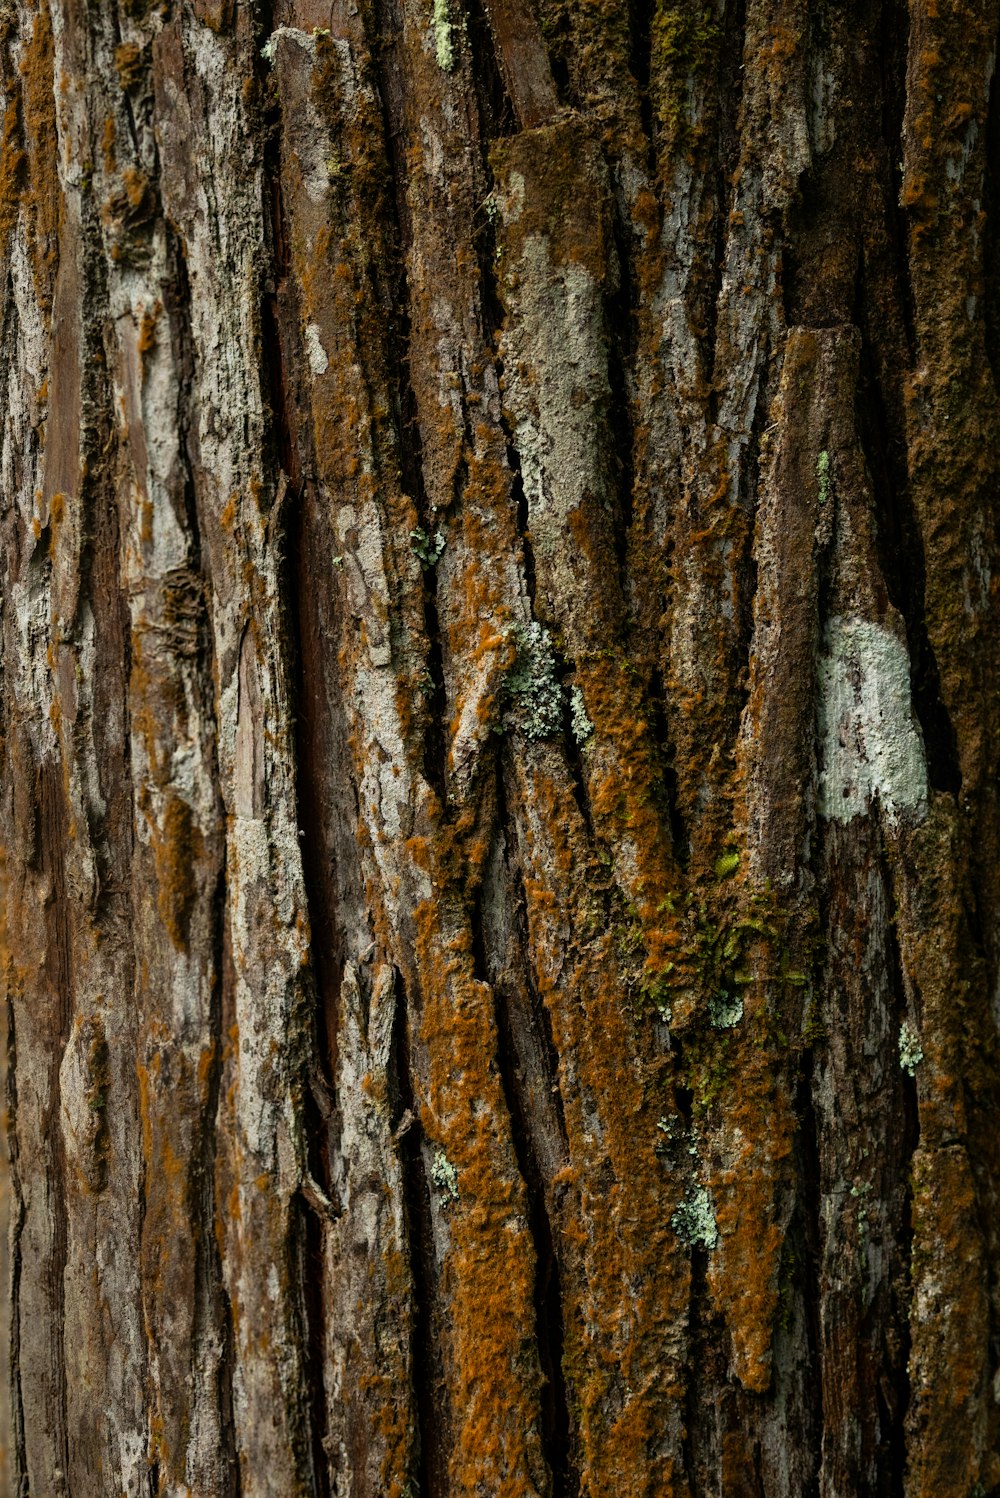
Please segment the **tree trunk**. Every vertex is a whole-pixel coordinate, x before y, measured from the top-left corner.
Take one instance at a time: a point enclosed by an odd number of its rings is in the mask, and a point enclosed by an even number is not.
[[[10,1382],[0,1407],[10,1494],[500,1498],[966,1498],[1000,1491],[1000,621],[999,579],[1000,119],[994,83],[1000,0],[822,0],[280,0],[5,0],[1,6],[2,620],[0,840],[4,850]]]

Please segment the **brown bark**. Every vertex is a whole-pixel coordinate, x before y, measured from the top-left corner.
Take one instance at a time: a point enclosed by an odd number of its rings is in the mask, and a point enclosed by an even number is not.
[[[8,1224],[0,1490],[29,1495],[639,1498],[970,1498],[1000,1491],[1000,899],[997,363],[1000,347],[997,59],[1000,0],[807,6],[803,0],[288,0],[248,6],[225,0],[13,0],[0,6],[0,271],[2,279],[0,778],[8,1152],[0,1219]]]

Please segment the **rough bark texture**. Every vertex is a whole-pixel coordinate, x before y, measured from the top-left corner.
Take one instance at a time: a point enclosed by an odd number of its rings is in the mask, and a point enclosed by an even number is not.
[[[0,1402],[10,1494],[500,1498],[972,1498],[1000,1490],[1000,637],[999,598],[1000,117],[994,81],[1000,0],[336,0],[43,0],[0,3],[0,587],[7,1131],[9,1393]]]

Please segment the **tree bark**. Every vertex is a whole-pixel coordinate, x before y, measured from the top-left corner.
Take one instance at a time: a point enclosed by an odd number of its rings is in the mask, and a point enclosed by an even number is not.
[[[2,361],[0,700],[8,1249],[0,1460],[10,1494],[500,1498],[970,1498],[1000,1491],[1000,762],[998,0],[822,0],[259,0],[6,0],[0,5]]]

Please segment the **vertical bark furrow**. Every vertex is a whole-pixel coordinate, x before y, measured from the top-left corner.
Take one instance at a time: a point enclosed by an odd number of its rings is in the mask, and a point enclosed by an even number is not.
[[[220,1223],[236,1350],[234,1408],[245,1493],[276,1482],[290,1493],[311,1490],[313,1480],[301,1282],[295,1271],[300,1221],[297,1192],[312,1190],[306,1153],[302,1095],[311,1021],[306,963],[308,929],[297,831],[288,632],[282,585],[290,497],[287,478],[276,471],[266,442],[264,373],[259,367],[261,283],[266,275],[262,155],[242,151],[257,126],[256,33],[242,11],[232,34],[185,14],[159,31],[152,46],[158,63],[155,105],[164,203],[185,241],[193,299],[198,515],[215,606],[211,621],[215,659],[218,779],[226,816],[227,914],[234,970],[233,1007],[222,1129],[226,1147],[218,1163],[227,1210]],[[240,156],[244,169],[228,178],[218,162]],[[193,141],[203,137],[210,145],[205,154],[192,154]],[[225,290],[236,283],[248,292],[234,301]]]
[[[414,1475],[418,1477],[420,1498],[439,1498],[448,1492],[448,1437],[452,1419],[450,1395],[443,1368],[441,1328],[442,1305],[440,1289],[436,1275],[430,1185],[422,1149],[416,1097],[411,1084],[411,1050],[404,990],[399,995],[398,1048],[395,1056],[402,1113],[399,1124],[399,1151],[412,1296],[410,1352],[416,1418]]]
[[[447,474],[430,479],[431,466],[436,467],[432,429],[421,406],[422,365],[428,356],[420,330],[420,294],[411,279],[411,260],[423,264],[425,246],[419,243],[421,214],[414,219],[412,168],[414,102],[405,85],[407,33],[406,7],[391,0],[373,6],[377,42],[374,49],[384,121],[384,139],[396,204],[392,294],[396,334],[393,363],[397,373],[396,424],[402,483],[415,511],[408,539],[420,568],[420,599],[425,647],[417,718],[423,734],[422,773],[443,804],[447,799],[449,706],[444,642],[439,605],[437,564],[448,542],[441,520],[453,501],[461,501],[468,471],[464,453],[452,456]],[[457,47],[456,24],[446,19],[449,48]],[[468,244],[468,235],[459,235],[456,242]],[[425,441],[431,449],[425,457]]]
[[[206,1143],[214,1131],[210,1080],[220,1044],[212,1004],[221,977],[215,966],[220,946],[218,891],[224,874],[213,710],[211,625],[193,466],[196,456],[190,395],[194,369],[191,293],[178,243],[161,218],[157,151],[147,116],[139,120],[127,110],[112,67],[121,34],[113,14],[95,16],[86,42],[103,60],[109,85],[91,101],[90,128],[99,141],[96,192],[105,209],[101,223],[107,282],[108,355],[122,417],[118,482],[124,540],[122,570],[129,596],[131,635],[131,758],[135,788],[137,844],[132,883],[138,1034],[135,1044],[144,1157],[144,1197],[139,1269],[151,1392],[148,1447],[136,1454],[152,1463],[165,1483],[195,1482],[213,1490],[219,1481],[218,1290],[205,1240],[214,1227],[213,1190],[203,1173]],[[68,25],[63,45],[84,47]]]
[[[912,505],[905,465],[905,434],[891,428],[870,349],[863,345],[858,406],[859,434],[876,503],[879,565],[891,602],[905,620],[914,707],[922,731],[930,787],[956,796],[962,788],[954,726],[941,694],[940,673],[927,632],[923,543]]]
[[[416,561],[397,539],[416,519],[399,485],[400,446],[387,320],[391,316],[392,224],[369,234],[390,184],[382,152],[381,117],[363,34],[349,24],[334,37],[314,41],[310,33],[272,33],[282,109],[282,177],[294,274],[313,354],[303,361],[303,400],[309,413],[308,481],[300,523],[300,669],[303,679],[301,741],[311,745],[301,764],[300,810],[321,812],[323,825],[308,830],[302,844],[316,872],[321,919],[313,924],[314,961],[323,988],[324,1023],[333,1111],[316,1125],[326,1132],[332,1197],[340,1217],[327,1231],[322,1272],[326,1335],[324,1362],[331,1481],[365,1494],[403,1494],[416,1475],[419,1434],[414,1389],[414,1274],[409,1255],[416,1226],[407,1220],[406,1157],[418,1136],[405,1131],[392,1093],[411,1093],[408,1058],[397,1078],[391,1056],[393,1037],[406,1022],[392,1013],[410,1000],[392,979],[390,896],[395,874],[378,819],[408,820],[409,780],[380,779],[363,768],[367,750],[402,769],[408,765],[414,736],[398,712],[392,687],[397,669],[412,688],[420,672],[421,603]],[[304,117],[323,135],[318,160],[301,128]],[[321,950],[330,936],[343,943],[340,953]],[[377,1012],[381,1017],[374,1041],[368,1039]],[[369,972],[377,951],[381,973]],[[391,1134],[403,1129],[400,1148]]]
[[[519,1169],[527,1189],[536,1267],[534,1295],[536,1335],[544,1384],[542,1389],[543,1449],[552,1478],[552,1498],[572,1498],[580,1489],[576,1464],[576,1435],[571,1419],[563,1364],[564,1328],[560,1263],[564,1256],[559,1241],[560,1212],[556,1179],[567,1164],[565,1123],[555,1053],[547,1017],[524,959],[523,893],[513,861],[503,770],[498,767],[497,816],[481,892],[472,920],[478,975],[491,985],[495,999],[499,1065]]]
[[[257,71],[262,95],[269,98],[270,129],[263,160],[264,190],[271,232],[272,277],[265,281],[261,309],[262,354],[270,399],[271,436],[280,485],[287,475],[287,492],[274,505],[281,505],[277,586],[294,723],[295,815],[309,932],[309,975],[302,994],[306,1005],[300,1096],[304,1182],[290,1222],[288,1253],[301,1316],[302,1374],[309,1422],[310,1466],[309,1491],[323,1498],[331,1493],[332,1457],[337,1448],[329,1400],[330,1294],[335,1261],[336,1121],[339,1003],[344,957],[329,828],[330,777],[326,765],[334,684],[323,681],[324,632],[332,599],[332,572],[324,549],[315,484],[315,453],[309,437],[300,329],[301,310],[291,242],[292,222],[284,197],[282,158],[288,135],[281,88],[270,90],[265,58]],[[273,6],[265,9],[259,36],[265,48],[274,28]]]
[[[916,3],[911,9],[902,198],[908,214],[909,264],[914,296],[917,360],[908,406],[911,490],[925,545],[928,634],[941,667],[942,693],[955,725],[965,793],[978,799],[996,755],[996,705],[983,686],[995,668],[995,629],[997,602],[986,581],[997,553],[995,522],[987,497],[997,482],[992,436],[997,424],[996,395],[988,369],[982,319],[969,316],[968,296],[982,297],[982,204],[989,88],[996,62],[997,7],[985,3],[971,7],[967,16],[939,16],[934,7]],[[938,83],[940,69],[948,62],[953,70],[947,100]],[[948,533],[947,517],[961,496],[961,517],[953,533]],[[965,606],[956,614],[951,601],[958,595]],[[950,305],[956,312],[952,321],[944,315]]]
[[[910,1323],[911,1262],[913,1247],[913,1163],[920,1140],[918,1090],[913,1070],[902,1065],[895,1094],[895,1115],[888,1123],[888,1131],[897,1144],[895,1150],[884,1154],[881,1193],[891,1204],[884,1217],[883,1232],[890,1239],[887,1268],[882,1289],[880,1365],[872,1372],[878,1411],[877,1484],[890,1498],[905,1498],[906,1462],[906,1429],[911,1395],[909,1360],[912,1342]],[[891,978],[894,1003],[891,1012],[898,1034],[906,1034],[910,1026],[909,997],[897,930],[894,921],[888,921],[886,937],[887,959]],[[897,908],[893,871],[883,849],[883,873],[889,909]]]
[[[72,849],[69,833],[85,809],[71,744],[74,650],[78,642],[73,609],[79,518],[75,502],[80,451],[80,310],[77,304],[76,246],[70,224],[59,230],[66,186],[59,169],[53,84],[54,56],[52,17],[47,6],[26,8],[7,17],[7,41],[16,43],[24,153],[15,176],[6,180],[10,256],[5,261],[6,400],[4,414],[4,674],[8,793],[5,868],[6,984],[22,1077],[14,1092],[16,1218],[14,1256],[16,1362],[12,1370],[19,1421],[16,1481],[65,1493],[70,1459],[65,1276],[70,1247],[67,1219],[69,1164],[61,1126],[65,1091],[61,1071],[74,1011],[74,906],[91,888],[89,848]],[[50,380],[53,399],[75,417],[72,429],[45,449],[44,423]],[[58,298],[61,318],[53,331],[53,302]]]
[[[40,872],[46,886],[41,995],[47,1003],[49,1025],[47,1085],[38,1118],[39,1138],[46,1179],[45,1195],[35,1206],[36,1219],[34,1248],[42,1262],[32,1267],[38,1298],[36,1309],[44,1318],[45,1332],[43,1356],[41,1379],[46,1401],[39,1413],[49,1423],[45,1430],[29,1427],[28,1471],[37,1487],[49,1476],[59,1497],[67,1491],[69,1449],[65,1323],[66,1305],[64,1277],[67,1265],[66,1153],[60,1128],[62,1063],[72,1010],[71,931],[64,851],[67,835],[68,813],[56,764],[42,764],[38,777]]]
[[[567,1134],[568,1166],[553,1181],[564,1256],[561,1267],[567,1400],[579,1419],[578,1456],[582,1494],[599,1493],[613,1480],[640,1494],[681,1489],[680,1412],[663,1394],[683,1366],[688,1267],[664,1253],[671,1213],[682,1198],[687,1182],[667,1179],[656,1151],[657,1119],[670,1109],[645,1025],[636,1029],[626,1007],[630,990],[616,948],[634,952],[635,928],[626,918],[606,932],[588,879],[585,837],[557,753],[536,745],[529,758],[518,755],[512,787],[512,814],[527,903],[528,951],[538,988],[551,1020]],[[550,888],[543,871],[553,858],[560,871],[559,886]],[[622,1316],[618,1298],[620,1285],[629,1285],[628,1315]],[[644,1305],[658,1306],[654,1324],[645,1322]],[[562,829],[554,846],[549,841],[553,826]]]
[[[6,1116],[5,1141],[11,1199],[9,1222],[9,1329],[10,1445],[4,1477],[12,1486],[16,1480],[22,1485],[27,1469],[27,1442],[25,1430],[25,1405],[21,1353],[21,1314],[22,1238],[25,1216],[24,1198],[19,1171],[17,1127],[17,1045],[14,1001],[7,999],[5,1023],[5,1102]]]

